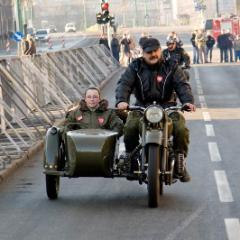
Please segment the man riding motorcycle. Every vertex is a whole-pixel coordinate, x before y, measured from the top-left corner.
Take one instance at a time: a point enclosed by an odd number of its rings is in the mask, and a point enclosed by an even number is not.
[[[116,93],[116,105],[119,110],[126,110],[129,105],[130,94],[134,92],[136,99],[136,105],[145,107],[155,102],[163,107],[163,108],[176,105],[173,95],[175,90],[182,104],[184,104],[188,109],[188,111],[195,111],[194,99],[192,94],[190,85],[188,84],[181,68],[176,65],[173,65],[163,59],[159,41],[154,38],[149,38],[144,41],[143,46],[143,56],[134,60],[128,67],[121,77],[117,84]],[[180,112],[172,112],[169,116],[173,121],[174,150],[177,155],[177,161],[184,161],[188,154],[189,132],[185,125],[185,120],[183,116]],[[126,123],[124,127],[124,140],[126,151],[126,155],[129,155],[139,143],[139,136],[141,125],[140,123],[141,113],[133,111],[128,114]],[[184,173],[181,177],[179,181],[186,182],[190,181],[190,176],[185,168]],[[132,168],[134,168],[134,164],[132,164]],[[135,169],[131,169],[132,173]]]
[[[168,38],[167,43],[166,41],[167,49],[163,50],[163,58],[167,61],[168,61],[173,65],[177,64],[183,68],[186,69],[186,68],[190,68],[190,58],[188,54],[181,46],[182,45],[178,43],[180,42],[175,38]]]

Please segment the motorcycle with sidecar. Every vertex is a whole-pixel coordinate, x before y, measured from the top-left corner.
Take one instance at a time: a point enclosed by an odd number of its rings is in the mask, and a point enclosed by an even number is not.
[[[77,129],[68,131],[64,137],[60,132],[60,128],[54,126],[48,129],[46,136],[44,154],[44,173],[46,176],[46,191],[49,199],[57,199],[59,193],[60,177],[67,177],[71,178],[82,177],[104,177],[108,178],[123,177],[128,179],[130,168],[129,169],[130,161],[136,161],[137,167],[132,174],[134,175],[134,180],[137,180],[140,184],[147,183],[148,193],[148,207],[158,207],[160,198],[163,193],[163,186],[174,184],[184,171],[184,164],[180,162],[176,165],[176,154],[173,149],[172,125],[172,121],[168,116],[169,112],[181,110],[184,108],[175,106],[164,109],[155,103],[146,108],[135,106],[129,107],[129,110],[140,111],[142,114],[142,125],[141,142],[127,158],[123,155],[119,155],[119,142],[118,133],[109,130],[101,129]]]

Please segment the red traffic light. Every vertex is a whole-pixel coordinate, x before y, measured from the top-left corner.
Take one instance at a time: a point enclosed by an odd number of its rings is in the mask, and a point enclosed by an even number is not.
[[[109,9],[109,3],[102,3],[101,6],[102,11],[105,11]]]

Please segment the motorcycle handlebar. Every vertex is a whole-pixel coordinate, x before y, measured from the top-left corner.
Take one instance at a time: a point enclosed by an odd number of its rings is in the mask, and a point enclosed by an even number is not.
[[[188,106],[186,105],[182,105],[180,106],[173,106],[166,108],[164,108],[164,111],[174,111],[178,110],[183,111],[188,111]],[[132,111],[142,111],[142,112],[146,109],[145,107],[137,106],[132,106],[130,105],[127,110]]]

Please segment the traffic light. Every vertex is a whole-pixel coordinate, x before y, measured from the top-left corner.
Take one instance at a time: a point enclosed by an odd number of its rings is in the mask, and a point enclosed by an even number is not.
[[[102,0],[101,7],[101,12],[97,14],[96,15],[97,23],[100,24],[105,24],[109,22],[109,20],[111,25],[111,18],[113,22],[112,24],[114,24],[114,17],[110,16],[109,13],[109,4],[106,0]]]
[[[103,18],[107,18],[109,15],[109,3],[104,1],[105,0],[102,0],[101,7]]]
[[[101,7],[102,11],[106,11],[105,10],[109,11],[109,3],[104,1],[101,3]]]

